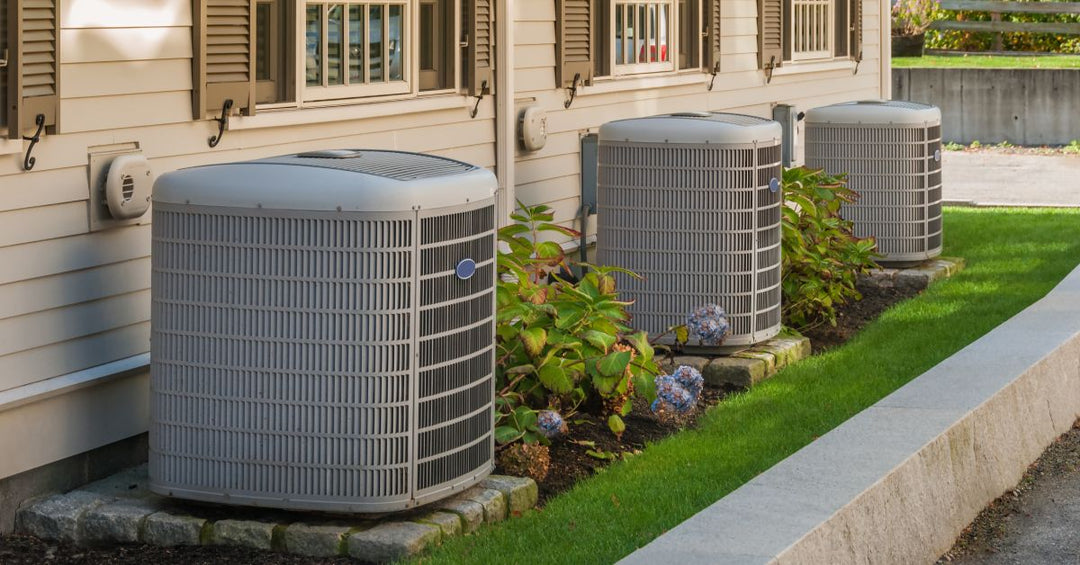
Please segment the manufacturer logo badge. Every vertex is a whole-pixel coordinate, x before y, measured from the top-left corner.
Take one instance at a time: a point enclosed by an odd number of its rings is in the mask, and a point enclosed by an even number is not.
[[[466,280],[472,277],[475,273],[477,269],[475,261],[470,258],[460,260],[455,269],[455,273],[458,278],[462,280]]]
[[[769,186],[770,192],[774,193],[778,191],[780,187],[780,181],[776,178],[772,178],[769,182]]]

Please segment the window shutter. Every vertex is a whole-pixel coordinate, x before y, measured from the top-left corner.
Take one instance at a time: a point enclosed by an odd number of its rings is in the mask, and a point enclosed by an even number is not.
[[[781,65],[783,57],[783,37],[784,33],[783,10],[783,0],[758,0],[758,27],[759,67],[763,69],[775,68]]]
[[[856,62],[861,62],[863,55],[862,47],[863,33],[863,4],[862,0],[848,0],[851,2],[849,11],[851,19],[850,36],[850,55]]]
[[[254,28],[255,0],[195,0],[194,5],[195,51],[194,66],[196,75],[194,101],[194,118],[199,121],[209,115],[219,116],[226,99],[233,99],[233,113],[241,112],[250,116],[255,112]]]
[[[594,0],[557,0],[557,20],[556,24],[557,58],[556,79],[559,86],[568,87],[572,85],[575,75],[579,75],[582,84],[590,84],[593,76],[595,53],[592,37],[592,24],[594,5]]]
[[[468,37],[467,58],[469,67],[468,78],[468,88],[470,95],[475,96],[494,93],[493,60],[493,0],[466,0],[466,22]]]
[[[59,18],[56,0],[11,0],[10,21],[9,53],[8,84],[10,100],[8,121],[10,137],[17,137],[28,130],[32,133],[36,128],[36,115],[45,115],[45,125],[56,127],[59,102],[58,92],[59,88],[58,58]]]
[[[721,0],[706,0],[704,20],[707,31],[707,35],[704,47],[704,70],[708,72],[718,71],[721,58]]]

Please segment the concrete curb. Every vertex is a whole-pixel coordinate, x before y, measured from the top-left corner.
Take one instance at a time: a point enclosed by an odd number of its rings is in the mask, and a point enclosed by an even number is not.
[[[1047,296],[948,359],[623,560],[623,564],[675,562],[685,565],[700,563],[931,563],[948,550],[961,530],[991,501],[1017,483],[1026,469],[1056,437],[1068,430],[1080,414],[1080,271],[1078,267]]]

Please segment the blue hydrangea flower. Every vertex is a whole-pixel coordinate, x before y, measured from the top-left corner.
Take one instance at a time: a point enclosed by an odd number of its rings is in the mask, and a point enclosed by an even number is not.
[[[703,345],[720,345],[727,335],[730,328],[724,309],[720,305],[709,303],[695,310],[687,319],[687,326],[691,336],[698,338]]]
[[[657,396],[651,406],[653,413],[669,410],[679,413],[686,413],[692,409],[696,401],[696,397],[679,383],[675,378],[669,375],[661,375],[655,378],[656,392]]]
[[[680,385],[689,392],[695,400],[700,396],[704,382],[702,375],[699,371],[689,366],[681,365],[672,372],[671,377]]]
[[[537,418],[537,423],[538,431],[544,436],[549,439],[554,439],[559,437],[568,432],[567,425],[562,417],[558,412],[550,410],[539,411]]]

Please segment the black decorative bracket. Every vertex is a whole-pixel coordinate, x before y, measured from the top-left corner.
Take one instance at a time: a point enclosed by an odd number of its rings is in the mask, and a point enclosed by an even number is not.
[[[853,74],[854,75],[858,73],[859,67],[863,57],[862,56],[862,51],[860,51],[858,55],[855,59],[855,65],[854,69]]]
[[[474,106],[470,111],[470,119],[475,118],[478,113],[479,105],[483,98],[485,94],[489,92],[488,80],[484,80],[481,84],[479,95],[476,96],[476,102]]]
[[[720,62],[716,62],[711,72],[711,78],[707,88],[708,91],[712,91],[714,86],[715,81],[720,69]]]
[[[36,163],[36,158],[31,155],[36,145],[40,141],[45,125],[46,118],[44,114],[37,114],[35,118],[35,122],[37,129],[35,133],[32,137],[27,137],[23,136],[23,140],[30,141],[24,160],[24,170],[29,171],[33,169]]]
[[[581,73],[575,73],[571,85],[568,89],[570,95],[568,100],[564,101],[564,108],[569,109],[573,103],[575,99],[579,87],[581,82]]]
[[[768,64],[765,68],[766,78],[766,84],[771,83],[771,81],[775,67],[776,58],[775,55],[773,57],[772,55]]]
[[[224,132],[228,125],[229,121],[229,113],[234,103],[233,99],[225,99],[222,108],[221,118],[214,118],[214,121],[218,121],[218,134],[209,138],[208,143],[210,148],[216,147],[220,142],[223,137]]]

